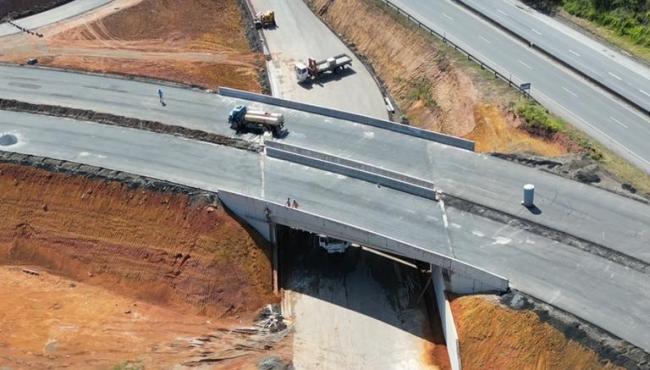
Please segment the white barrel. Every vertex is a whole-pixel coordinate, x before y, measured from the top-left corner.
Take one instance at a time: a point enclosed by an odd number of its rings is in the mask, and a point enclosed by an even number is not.
[[[523,200],[522,204],[527,207],[532,207],[534,204],[534,190],[535,188],[533,184],[527,184],[523,186]]]

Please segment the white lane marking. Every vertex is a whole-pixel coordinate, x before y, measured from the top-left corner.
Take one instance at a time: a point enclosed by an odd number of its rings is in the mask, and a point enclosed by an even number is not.
[[[625,128],[629,128],[629,127],[620,121],[615,118],[610,116],[610,119],[620,125]]]
[[[597,132],[611,142],[623,149],[628,153],[639,161],[650,167],[650,161],[646,159],[629,148],[600,129],[579,116],[575,114],[564,105],[556,101],[551,99],[547,96],[543,94],[540,95],[544,95],[546,100],[551,101],[562,109],[568,115],[572,116],[576,120],[580,121],[586,126]],[[631,112],[638,116],[643,120],[647,119],[639,113],[624,105],[621,106],[628,109]]]
[[[532,31],[537,34],[541,36],[542,35],[543,35],[542,33],[537,30],[533,28],[531,28]]]
[[[573,54],[578,57],[580,57],[580,54],[570,49],[569,52]]]
[[[639,89],[639,91],[645,95],[650,97],[650,93],[647,92],[643,90]]]
[[[512,239],[506,237],[500,236],[496,236],[491,238],[495,241],[491,244],[496,245],[506,245],[513,241],[512,240]]]
[[[518,60],[519,63],[532,70],[533,69],[532,67],[521,60]]]
[[[574,92],[565,87],[562,87],[563,91],[564,90],[575,97],[578,97],[578,95]]]
[[[610,72],[608,72],[609,75],[617,79],[623,81],[621,80],[623,79],[618,76]]]
[[[500,9],[497,9],[498,12],[506,16],[508,16],[508,14]]]
[[[442,15],[451,20],[455,19],[453,18],[447,14],[443,12]]]
[[[479,38],[486,42],[486,43],[491,44],[491,41],[490,41],[484,37],[483,36],[479,36]]]

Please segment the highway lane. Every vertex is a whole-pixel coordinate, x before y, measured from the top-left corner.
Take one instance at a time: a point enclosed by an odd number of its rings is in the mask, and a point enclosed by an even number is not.
[[[235,136],[226,121],[229,110],[239,104],[247,104],[265,110],[283,113],[290,133],[284,142],[351,159],[432,181],[440,190],[571,234],[605,246],[650,263],[650,206],[589,186],[488,156],[460,150],[417,138],[351,122],[221,96],[183,88],[162,87],[165,92],[166,107],[161,106],[156,93],[159,85],[122,79],[109,78],[39,69],[0,66],[0,97],[93,110],[188,127],[226,135]],[[543,213],[536,216],[520,205],[522,185],[533,182],[537,188],[537,204]],[[245,134],[244,139],[259,141],[259,137]]]
[[[516,1],[510,0],[461,0],[466,4],[491,19],[536,45],[571,66],[579,70],[647,110],[650,110],[650,71],[639,65],[635,68],[631,68],[632,60],[624,61],[624,56],[595,41],[588,42],[585,38],[576,31]]]
[[[440,208],[433,202],[423,204],[418,197],[335,174],[263,156],[252,152],[166,135],[137,130],[37,115],[0,111],[0,132],[17,135],[18,144],[0,148],[9,151],[67,160],[133,173],[213,191],[224,190],[236,192],[284,204],[288,196],[300,202],[300,209],[371,230],[404,230],[411,218],[416,216],[418,220],[418,232],[392,234],[400,239],[448,255],[447,239],[444,235]],[[358,218],[369,208],[375,207],[379,199],[393,199],[381,205],[383,213]]]
[[[638,345],[648,351],[647,345],[650,341],[650,332],[648,328],[648,315],[650,276],[621,266],[613,262],[598,258],[585,258],[584,252],[571,248],[559,248],[541,237],[519,229],[459,211],[449,207],[447,211],[450,224],[450,238],[457,258],[480,266],[488,270],[508,277],[512,286],[552,305],[572,313],[618,336]],[[640,296],[637,289],[644,291]],[[638,286],[627,285],[631,283]]]
[[[464,48],[506,76],[512,76],[512,80],[518,84],[526,82],[532,83],[532,95],[552,111],[563,117],[643,170],[650,173],[650,147],[646,144],[650,139],[650,118],[639,112],[546,57],[521,43],[489,23],[449,0],[422,1],[418,0],[394,0],[392,2],[428,26]]]
[[[68,3],[41,13],[17,20],[13,22],[27,29],[33,30],[57,22],[79,15],[109,3],[112,0],[75,0]],[[15,27],[7,23],[0,23],[0,37],[22,32]]]
[[[381,91],[373,78],[365,67],[337,36],[333,33],[316,17],[302,0],[251,0],[256,11],[274,10],[278,28],[265,30],[264,32],[272,59],[267,65],[273,95],[284,98],[338,109],[387,120],[388,114]],[[325,75],[318,81],[302,85],[297,83],[293,67],[295,62],[307,63],[308,57],[321,60],[346,52],[352,59],[352,67],[336,75]]]
[[[78,162],[158,178],[212,191],[222,189],[241,192],[282,204],[290,196],[299,200],[301,209],[362,227],[470,262],[508,277],[517,289],[547,301],[601,327],[646,350],[650,350],[650,317],[644,315],[650,302],[650,276],[620,266],[612,262],[527,232],[451,208],[445,208],[449,226],[445,229],[440,205],[435,202],[331,173],[264,157],[259,154],[171,136],[51,117],[0,111],[0,132],[18,136],[18,143],[0,149]]]

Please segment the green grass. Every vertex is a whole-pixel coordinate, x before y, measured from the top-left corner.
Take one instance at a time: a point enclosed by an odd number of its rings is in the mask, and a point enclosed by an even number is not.
[[[619,1],[605,0],[563,0],[563,7],[567,12],[578,17],[587,19],[597,24],[605,27],[613,31],[618,35],[627,38],[635,44],[645,47],[650,47],[650,4],[644,4],[640,1],[636,0]]]
[[[569,139],[581,147],[589,156],[592,159],[599,162],[603,169],[611,174],[622,182],[630,184],[637,189],[640,193],[650,194],[650,176],[600,143],[594,140],[562,119],[550,113],[540,105],[530,100],[526,99],[521,101],[516,105],[515,110],[520,117],[525,120],[524,124],[526,129],[541,130],[545,132],[554,134],[559,133],[566,135]]]
[[[540,105],[530,100],[525,99],[518,103],[516,109],[517,114],[524,120],[524,128],[537,135],[549,138],[553,136],[554,134],[565,131],[566,126],[564,122],[556,118],[552,117],[546,109]]]
[[[431,89],[432,87],[432,83],[429,79],[422,77],[412,83],[412,87],[409,91],[407,98],[412,101],[421,100],[428,108],[435,109],[440,109],[438,104],[433,97]]]

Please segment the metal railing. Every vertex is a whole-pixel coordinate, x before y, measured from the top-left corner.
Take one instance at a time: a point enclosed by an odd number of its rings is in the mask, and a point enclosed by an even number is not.
[[[499,78],[508,83],[510,87],[513,87],[519,91],[523,96],[533,100],[539,104],[541,104],[537,99],[533,98],[529,92],[525,89],[521,88],[519,84],[515,83],[510,76],[507,76],[490,66],[474,55],[462,47],[447,38],[445,34],[442,34],[435,30],[427,26],[419,20],[388,0],[379,0],[394,10],[400,15],[405,16],[410,21],[416,24],[420,28],[441,39],[443,43],[451,45],[456,50],[466,55],[468,59],[480,65],[481,68],[490,71],[497,78]]]

